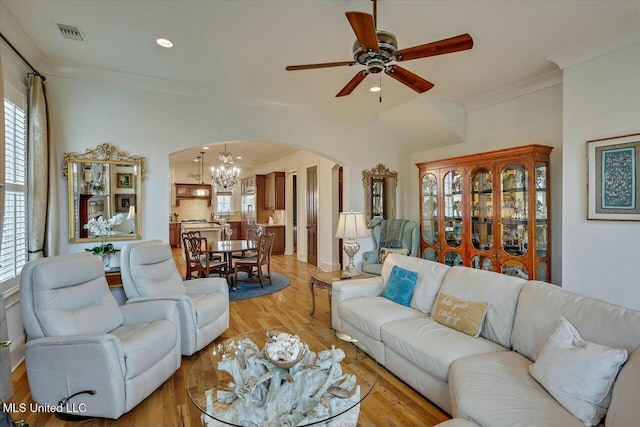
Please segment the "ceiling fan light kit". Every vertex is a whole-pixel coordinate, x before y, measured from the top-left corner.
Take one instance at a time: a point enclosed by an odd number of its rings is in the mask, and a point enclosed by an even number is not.
[[[468,33],[434,42],[399,50],[396,37],[393,33],[376,29],[376,20],[377,2],[373,0],[373,7],[374,15],[361,12],[346,12],[346,16],[356,36],[356,40],[353,45],[353,51],[354,61],[348,61],[301,65],[287,66],[285,70],[290,71],[345,66],[362,65],[366,68],[358,72],[335,97],[340,97],[348,95],[370,74],[378,74],[383,72],[417,92],[422,93],[434,88],[434,84],[419,76],[393,63],[457,52],[473,48],[473,39]]]

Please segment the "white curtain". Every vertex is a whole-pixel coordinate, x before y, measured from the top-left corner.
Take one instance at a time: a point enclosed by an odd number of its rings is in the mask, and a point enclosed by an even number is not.
[[[29,81],[29,109],[28,178],[29,191],[28,198],[29,261],[45,256],[53,256],[58,254],[58,228],[60,223],[58,211],[57,182],[58,176],[55,147],[52,132],[46,95],[46,88],[40,77],[31,74]]]
[[[8,340],[8,332],[4,302],[1,287],[0,288],[0,398],[5,400],[12,396],[13,392],[11,378],[11,365],[9,347],[5,346],[1,343]],[[2,184],[0,188],[0,244],[2,241],[2,236],[4,213],[4,202],[5,192],[4,188],[5,178],[5,153],[4,104],[3,78],[2,69],[1,52],[0,54],[0,139],[2,142],[0,149],[0,183]]]

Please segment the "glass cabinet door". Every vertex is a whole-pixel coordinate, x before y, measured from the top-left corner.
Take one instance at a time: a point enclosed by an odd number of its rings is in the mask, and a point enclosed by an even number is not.
[[[471,175],[471,217],[472,231],[471,242],[473,247],[478,250],[485,251],[490,250],[493,246],[493,199],[492,174],[490,170],[482,168],[474,171]]]
[[[426,173],[422,179],[422,220],[423,240],[429,244],[433,244],[437,242],[438,238],[437,197],[438,188],[437,185],[437,179],[435,175],[431,173]]]
[[[526,254],[528,250],[528,227],[529,211],[527,193],[527,171],[525,167],[521,165],[509,165],[503,169],[501,178],[502,182],[501,218],[502,226],[502,248],[507,254],[515,256],[521,256]]]
[[[536,242],[535,255],[537,264],[536,271],[536,280],[547,281],[550,280],[547,273],[548,269],[546,259],[548,255],[548,224],[547,171],[547,164],[542,162],[535,163],[535,195],[536,205],[535,210]]]
[[[461,174],[457,171],[453,170],[446,173],[444,177],[444,210],[445,240],[448,246],[456,248],[461,246],[462,242],[462,179]]]
[[[489,256],[483,255],[476,255],[472,257],[471,264],[471,268],[481,269],[489,271],[494,271],[494,265],[492,260]]]

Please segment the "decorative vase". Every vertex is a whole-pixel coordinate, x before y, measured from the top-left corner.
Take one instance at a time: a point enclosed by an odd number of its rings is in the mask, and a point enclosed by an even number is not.
[[[110,264],[111,254],[104,254],[102,255],[103,265],[105,270],[110,270]]]

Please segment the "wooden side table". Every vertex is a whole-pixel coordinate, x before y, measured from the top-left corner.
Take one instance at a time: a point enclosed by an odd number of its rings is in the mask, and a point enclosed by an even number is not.
[[[113,287],[123,287],[122,283],[120,267],[113,267],[109,270],[105,272],[105,276],[108,284],[110,288]]]
[[[329,307],[330,321],[331,323],[331,309],[332,285],[334,281],[357,279],[369,277],[374,277],[373,275],[366,273],[362,273],[351,277],[347,279],[342,277],[342,271],[336,271],[332,272],[320,272],[312,274],[309,285],[311,294],[312,304],[310,315],[313,316],[315,312],[315,288],[327,289],[328,293]]]

